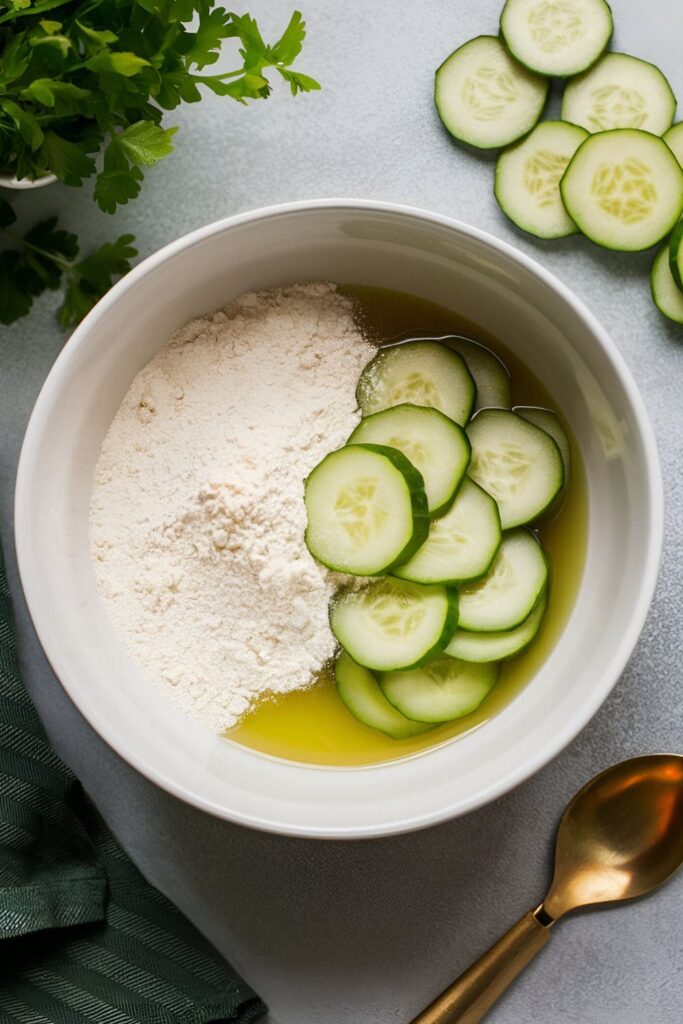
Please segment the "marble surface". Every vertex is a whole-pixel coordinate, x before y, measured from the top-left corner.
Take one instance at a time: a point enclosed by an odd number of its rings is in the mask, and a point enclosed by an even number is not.
[[[407,202],[461,218],[512,242],[556,273],[609,326],[649,404],[662,456],[667,502],[665,553],[656,598],[638,648],[617,688],[590,725],[552,764],[514,792],[464,819],[401,838],[341,844],[289,840],[250,832],[208,818],[162,793],[118,759],[87,726],[51,674],[21,603],[12,550],[11,507],[16,460],[31,405],[64,339],[55,324],[56,296],[42,298],[29,318],[0,333],[0,505],[2,536],[17,605],[22,660],[28,685],[59,753],[76,771],[122,842],[147,876],[182,907],[271,1004],[269,1024],[403,1024],[538,898],[549,877],[551,835],[564,803],[586,779],[612,762],[637,753],[680,748],[683,717],[681,647],[683,607],[683,332],[660,317],[650,301],[647,277],[650,255],[608,254],[577,238],[544,244],[520,233],[499,212],[492,196],[492,159],[458,149],[441,130],[431,104],[432,70],[455,46],[474,35],[495,31],[500,0],[344,0],[302,0],[310,28],[302,69],[322,79],[324,92],[293,100],[280,88],[272,100],[247,110],[214,96],[173,116],[181,126],[175,153],[147,176],[142,197],[111,220],[98,212],[86,193],[55,186],[19,197],[18,206],[26,223],[54,211],[91,243],[132,230],[145,256],[175,237],[218,217],[272,202],[320,196],[362,196]],[[491,1024],[668,1024],[679,1019],[683,992],[683,878],[651,897],[616,910],[584,913],[558,927],[552,943],[490,1016]],[[657,62],[683,97],[683,8],[678,0],[658,0],[655,14],[638,0],[612,0],[616,23],[615,47]],[[289,15],[289,1],[251,4],[267,30],[277,31]]]

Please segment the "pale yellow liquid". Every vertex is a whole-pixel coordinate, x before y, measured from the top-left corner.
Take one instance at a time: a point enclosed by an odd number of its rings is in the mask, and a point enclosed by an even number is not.
[[[227,733],[228,739],[273,756],[301,762],[338,766],[350,766],[376,763],[404,757],[449,741],[477,727],[497,715],[536,674],[560,636],[573,605],[581,581],[586,549],[588,508],[586,483],[576,444],[565,424],[572,447],[572,467],[570,481],[561,509],[537,531],[550,558],[552,572],[549,607],[541,632],[525,653],[502,664],[499,681],[477,712],[412,739],[395,740],[356,721],[337,696],[330,666],[309,689],[262,701],[235,727]],[[358,317],[369,339],[381,344],[405,338],[453,333],[464,335],[487,346],[501,358],[511,374],[513,404],[555,408],[553,400],[531,372],[504,344],[472,323],[443,308],[405,294],[348,285],[342,290],[357,301]]]

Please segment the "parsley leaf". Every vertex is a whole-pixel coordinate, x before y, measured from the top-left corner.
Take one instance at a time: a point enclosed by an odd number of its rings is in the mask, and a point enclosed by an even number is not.
[[[83,180],[93,174],[95,170],[95,162],[79,145],[64,138],[49,130],[45,136],[43,147],[46,163],[57,177],[67,185],[81,185]]]
[[[163,129],[158,125],[148,121],[140,121],[131,125],[115,137],[118,145],[133,163],[151,166],[174,150],[171,140],[178,127]]]
[[[220,45],[223,39],[235,34],[230,15],[222,8],[215,8],[205,18],[201,19],[196,32],[191,34],[192,44],[186,55],[189,63],[194,65],[199,69],[216,62],[218,58]]]
[[[149,61],[131,52],[114,52],[103,50],[87,60],[87,67],[96,72],[108,72],[128,77],[134,76],[145,67],[149,66]]]
[[[21,237],[8,229],[15,219],[14,211],[7,201],[0,197],[0,230],[15,246],[0,251],[0,323],[9,324],[29,312],[34,298],[47,290],[54,290],[63,283],[65,287],[64,299],[57,313],[59,323],[65,328],[76,324],[112,285],[115,279],[128,271],[138,251],[133,246],[134,236],[125,233],[114,242],[104,243],[93,253],[79,260],[79,245],[75,235],[58,227],[57,217],[52,217],[35,225]]]
[[[270,50],[271,58],[274,64],[281,63],[287,65],[292,63],[301,51],[306,34],[305,24],[300,12],[295,11],[280,40]]]
[[[8,99],[3,99],[0,104],[3,110],[7,113],[18,129],[21,137],[28,145],[32,151],[39,148],[44,138],[43,133],[37,120],[31,113],[23,109],[14,102]]]
[[[131,244],[134,240],[134,235],[126,234],[121,236],[113,243],[104,243],[96,252],[70,267],[67,272],[67,281],[64,300],[58,312],[58,320],[61,326],[68,327],[78,323],[112,285],[115,277],[125,274],[130,268],[130,260],[137,255],[137,251]]]
[[[118,205],[124,205],[130,200],[136,198],[139,193],[143,175],[138,166],[131,165],[119,146],[116,136],[109,144],[105,151],[103,169],[98,175],[95,186],[94,196],[98,204],[103,211],[109,213],[114,213]]]
[[[279,73],[289,84],[293,96],[295,96],[300,92],[307,92],[321,89],[319,82],[302,73],[280,67],[276,67]]]
[[[52,110],[56,114],[65,116],[80,113],[89,113],[91,106],[92,91],[76,86],[72,83],[46,78],[39,78],[31,82],[20,94],[22,99],[33,101]]]
[[[56,228],[58,217],[54,216],[37,224],[24,235],[25,242],[44,251],[54,254],[56,253],[68,259],[74,258],[78,252],[78,243],[76,235]]]
[[[23,283],[23,270],[21,254],[13,250],[2,250],[0,254],[0,323],[7,325],[24,316],[30,311],[33,299],[31,293],[26,290]]]

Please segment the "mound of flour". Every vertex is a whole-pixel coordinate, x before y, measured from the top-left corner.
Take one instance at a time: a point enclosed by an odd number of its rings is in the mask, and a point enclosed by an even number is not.
[[[134,658],[176,706],[216,731],[232,726],[260,695],[305,688],[336,648],[326,617],[333,579],[313,561],[304,544],[303,478],[326,453],[343,444],[359,418],[354,389],[361,369],[374,353],[354,322],[352,303],[330,284],[314,284],[243,295],[218,312],[193,320],[172,336],[134,380],[104,440],[96,470],[90,510],[91,546],[98,584],[112,620]]]

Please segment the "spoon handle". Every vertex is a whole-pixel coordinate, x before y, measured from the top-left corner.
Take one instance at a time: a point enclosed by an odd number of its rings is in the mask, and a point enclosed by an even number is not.
[[[529,911],[477,961],[469,968],[424,1011],[413,1020],[410,1024],[477,1024],[522,970],[550,939],[550,927],[539,923],[536,916],[537,911]]]

